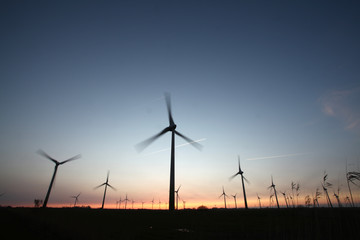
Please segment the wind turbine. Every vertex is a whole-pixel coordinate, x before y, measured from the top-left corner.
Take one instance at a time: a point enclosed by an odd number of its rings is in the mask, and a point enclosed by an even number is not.
[[[275,196],[278,209],[279,207],[280,209],[278,199],[277,197],[277,193],[276,191],[275,184],[273,182],[273,178],[271,175],[271,185],[267,188],[269,189],[273,189],[274,191]]]
[[[175,196],[174,194],[175,192],[175,134],[181,137],[192,145],[200,150],[201,150],[202,146],[202,145],[185,136],[179,132],[175,130],[177,126],[174,122],[172,115],[171,108],[170,94],[166,93],[165,96],[167,107],[169,122],[169,126],[165,128],[159,133],[140,143],[136,145],[136,148],[139,152],[143,150],[154,141],[165,133],[170,132],[172,133],[171,142],[171,157],[170,176],[169,199],[169,210],[174,210],[175,208],[174,200]]]
[[[248,183],[250,182],[243,176],[243,172],[244,173],[241,169],[240,162],[240,156],[238,156],[238,165],[239,169],[237,173],[230,177],[230,180],[237,176],[238,175],[242,176],[241,177],[243,190],[243,194],[244,198],[245,208],[248,209],[246,194],[244,180]]]
[[[74,206],[75,208],[77,201],[78,203],[78,197],[79,197],[81,193],[80,193],[76,196],[71,196],[71,198],[75,198],[75,201]]]
[[[178,210],[178,201],[179,197],[178,193],[181,186],[181,184],[175,192],[176,194],[176,210]]]
[[[127,207],[127,202],[130,201],[127,196],[127,195],[126,193],[126,197],[123,201],[125,202],[125,210]]]
[[[94,188],[95,189],[99,188],[100,187],[105,185],[104,193],[103,198],[102,205],[101,209],[105,208],[104,207],[105,200],[107,189],[108,186],[114,190],[116,190],[115,188],[111,186],[108,182],[109,178],[109,170],[107,174],[106,182]]]
[[[183,199],[183,209],[185,209],[186,200],[185,202]]]
[[[132,202],[132,208],[133,210],[133,206],[135,202],[132,198],[131,204]]]
[[[257,193],[258,202],[259,200],[259,206],[261,210],[261,199]]]
[[[119,205],[119,209],[121,209],[122,198],[120,196],[119,202],[118,200]]]
[[[219,198],[223,196],[224,196],[224,200],[225,210],[227,208],[226,201],[226,197],[228,197],[229,198],[227,194],[225,193],[224,188],[225,187],[222,187],[223,191],[223,192],[219,197]]]
[[[81,157],[81,155],[80,154],[68,159],[64,161],[60,162],[51,157],[46,153],[42,150],[38,150],[37,153],[41,155],[55,163],[54,173],[53,174],[48,190],[43,204],[43,208],[46,208],[47,204],[50,194],[54,181],[56,176],[57,170],[60,164],[61,165],[67,163],[67,162],[75,160]]]
[[[235,203],[235,207],[237,210],[237,204],[236,197],[237,193],[235,195],[231,195],[234,199]]]
[[[152,204],[152,211],[153,209],[154,201],[154,197],[152,201],[151,200]]]

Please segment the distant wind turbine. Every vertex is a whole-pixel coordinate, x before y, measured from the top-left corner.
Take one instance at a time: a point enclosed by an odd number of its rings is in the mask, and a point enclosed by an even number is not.
[[[151,200],[152,204],[152,208],[153,210],[154,201],[154,197],[152,201]]]
[[[71,198],[75,198],[75,201],[74,206],[75,208],[77,201],[78,203],[78,197],[79,197],[81,193],[80,193],[76,196],[71,196]]]
[[[231,195],[234,199],[235,203],[235,207],[237,210],[237,204],[236,197],[237,193],[235,195]]]
[[[219,198],[223,196],[224,197],[224,201],[225,209],[227,208],[226,201],[226,197],[229,198],[227,194],[225,193],[224,188],[225,187],[222,187],[223,191],[223,192],[219,197]]]
[[[183,199],[183,209],[185,209],[186,200],[185,202]]]
[[[61,165],[67,163],[67,162],[75,160],[81,157],[81,155],[77,155],[64,161],[60,162],[51,157],[46,153],[42,150],[38,150],[37,153],[41,155],[55,163],[54,173],[53,174],[48,190],[43,204],[43,208],[46,208],[47,204],[50,194],[54,181],[56,176],[57,170],[60,164]]]
[[[261,209],[261,199],[257,193],[257,196],[259,204],[259,208]]]
[[[134,207],[133,206],[135,202],[134,200],[131,201],[132,205],[132,210]]]
[[[104,193],[103,198],[102,205],[101,209],[105,208],[104,207],[105,200],[107,189],[108,186],[114,190],[116,190],[115,188],[111,186],[108,182],[109,178],[109,170],[107,174],[106,182],[94,188],[95,189],[96,189],[105,185]]]
[[[127,207],[127,202],[131,200],[128,199],[128,197],[126,193],[126,197],[123,201],[125,202],[125,210]]]
[[[273,189],[275,196],[278,209],[279,207],[280,209],[278,199],[277,197],[277,193],[276,191],[275,184],[273,182],[273,178],[271,175],[271,185],[267,188],[269,189]]]
[[[239,168],[237,173],[230,177],[230,180],[234,178],[238,175],[240,175],[241,176],[243,192],[245,208],[248,209],[246,194],[244,180],[248,183],[250,182],[243,176],[243,172],[244,173],[241,169],[240,162],[240,156],[238,156],[238,168]]]
[[[179,196],[178,192],[179,194],[179,190],[181,186],[181,184],[175,192],[176,194],[176,210],[178,210],[178,205]]]
[[[118,200],[119,206],[118,208],[121,209],[122,198],[120,196],[119,202]]]
[[[172,116],[171,107],[170,94],[165,94],[165,97],[167,106],[169,122],[169,126],[165,128],[159,133],[148,139],[136,145],[136,149],[139,151],[143,150],[154,141],[165,133],[170,132],[172,133],[171,142],[171,160],[170,173],[169,206],[169,210],[174,210],[175,208],[175,134],[181,137],[189,143],[200,150],[202,147],[202,145],[198,143],[187,137],[175,130],[177,126],[174,122]]]

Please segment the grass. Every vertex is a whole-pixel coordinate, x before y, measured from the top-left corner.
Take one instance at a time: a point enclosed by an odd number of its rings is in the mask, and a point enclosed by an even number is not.
[[[13,236],[13,239],[327,239],[350,238],[357,239],[360,235],[360,208],[301,208],[279,209],[252,209],[226,210],[222,209],[206,210],[184,210],[171,212],[167,211],[153,210],[108,210],[77,208],[49,208],[45,209],[27,208],[0,208],[0,225],[2,229],[2,234],[6,236]]]

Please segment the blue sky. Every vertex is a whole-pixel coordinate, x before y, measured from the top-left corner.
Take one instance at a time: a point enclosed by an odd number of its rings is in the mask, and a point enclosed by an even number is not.
[[[110,169],[110,182],[118,191],[108,191],[108,203],[112,204],[127,193],[137,202],[150,202],[153,198],[168,202],[170,150],[157,152],[170,147],[170,134],[163,136],[141,153],[135,151],[136,144],[162,130],[168,124],[164,92],[171,93],[174,120],[180,132],[195,140],[200,140],[204,148],[201,152],[190,146],[179,147],[176,151],[176,186],[183,185],[179,194],[191,204],[221,205],[220,193],[223,185],[229,194],[241,193],[240,179],[228,182],[228,177],[235,173],[237,168],[237,154],[241,156],[243,169],[251,184],[247,186],[249,198],[256,200],[256,193],[268,200],[271,174],[280,190],[288,190],[292,181],[300,182],[302,196],[313,194],[326,170],[332,183],[340,186],[343,199],[347,194],[344,175],[347,160],[349,169],[359,170],[360,116],[360,61],[359,4],[355,2],[342,3],[333,1],[306,2],[266,1],[70,1],[6,1],[1,3],[0,76],[1,81],[0,96],[0,191],[5,193],[0,199],[2,205],[32,205],[34,198],[44,199],[54,165],[35,152],[40,148],[56,159],[64,160],[80,153],[83,158],[61,166],[49,202],[66,205],[72,203],[70,196],[81,192],[80,204],[101,204],[102,190],[92,190],[106,179],[106,172]],[[181,138],[176,138],[177,145],[185,143]]]

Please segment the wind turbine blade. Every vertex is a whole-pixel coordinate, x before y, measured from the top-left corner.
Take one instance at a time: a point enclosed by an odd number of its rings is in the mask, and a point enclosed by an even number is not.
[[[109,184],[106,185],[108,186],[114,190],[116,190],[114,191],[118,190]]]
[[[230,181],[238,175],[240,174],[238,173],[235,174],[230,177],[229,176],[229,181]]]
[[[109,175],[109,171],[107,172],[106,185],[108,183]]]
[[[176,191],[177,193],[181,187],[181,184]]]
[[[168,112],[169,124],[171,126],[175,125],[175,124],[172,117],[171,104],[170,94],[169,93],[165,93],[165,98]]]
[[[175,133],[179,136],[181,137],[192,145],[199,150],[202,150],[203,146],[197,142],[196,142],[193,140],[187,137],[175,130]]]
[[[169,128],[168,127],[164,129],[159,133],[149,138],[142,142],[138,143],[135,147],[138,152],[141,152],[142,151],[154,141],[159,137],[169,131]]]
[[[250,182],[247,178],[243,176],[243,178],[249,185],[250,183]]]
[[[65,163],[71,161],[81,158],[81,155],[79,154],[67,160],[63,161],[59,163],[60,165]]]
[[[104,183],[98,186],[94,187],[94,189],[100,188],[102,186],[106,184],[107,183]]]
[[[44,150],[39,149],[37,152],[38,154],[44,156],[46,158],[47,158],[52,161],[56,164],[59,164],[59,162],[53,158],[48,155],[48,154],[43,151]]]
[[[243,172],[241,171],[240,160],[240,156],[238,154],[238,162],[239,172]]]

